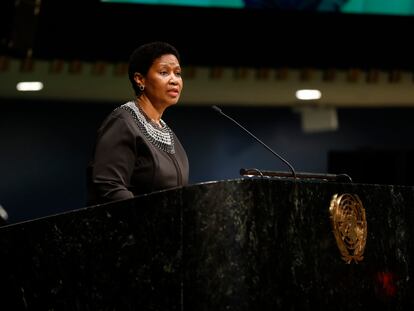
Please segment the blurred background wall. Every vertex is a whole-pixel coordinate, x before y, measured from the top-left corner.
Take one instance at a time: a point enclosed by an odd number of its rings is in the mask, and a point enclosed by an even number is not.
[[[148,41],[165,40],[175,44],[182,54],[185,81],[181,103],[165,112],[163,118],[176,132],[188,152],[191,183],[238,178],[240,168],[256,168],[268,170],[288,171],[286,165],[234,124],[210,108],[216,104],[291,163],[297,171],[325,173],[347,173],[355,182],[393,184],[413,186],[414,86],[412,72],[412,50],[409,33],[413,29],[412,2],[406,1],[387,15],[385,10],[369,14],[362,10],[373,3],[337,1],[333,3],[306,1],[312,8],[295,9],[282,7],[283,3],[245,3],[229,8],[207,5],[195,7],[172,5],[109,3],[95,1],[61,1],[6,1],[1,3],[0,96],[0,203],[7,212],[11,223],[85,207],[85,169],[90,157],[97,128],[109,111],[133,97],[125,71],[129,55],[135,47]],[[295,97],[295,91],[304,88],[320,89],[322,93],[321,99],[302,102]],[[38,92],[17,92],[16,85],[19,81],[44,81],[44,89]]]

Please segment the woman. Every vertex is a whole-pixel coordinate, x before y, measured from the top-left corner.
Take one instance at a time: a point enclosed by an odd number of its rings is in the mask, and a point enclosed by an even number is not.
[[[124,104],[115,109],[104,121],[98,131],[92,160],[88,168],[88,205],[101,203],[131,198],[136,195],[174,187],[186,185],[188,181],[189,167],[186,152],[178,139],[173,132],[161,118],[166,108],[178,102],[183,86],[179,53],[172,45],[164,42],[152,42],[139,47],[130,56],[128,75],[135,93],[135,99]]]

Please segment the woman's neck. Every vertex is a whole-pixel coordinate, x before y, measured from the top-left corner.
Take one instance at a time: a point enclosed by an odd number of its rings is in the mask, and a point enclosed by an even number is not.
[[[141,108],[147,116],[149,118],[155,123],[161,126],[160,122],[162,115],[163,111],[159,111],[148,99],[141,96],[141,97],[136,99],[135,104]]]

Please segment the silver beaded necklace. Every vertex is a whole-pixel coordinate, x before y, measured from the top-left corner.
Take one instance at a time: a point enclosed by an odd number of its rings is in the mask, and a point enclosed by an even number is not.
[[[148,118],[143,110],[132,101],[131,101],[119,107],[117,107],[125,110],[131,114],[135,122],[149,142],[158,148],[168,153],[173,154],[175,153],[174,142],[173,134],[171,130],[167,125],[162,119],[160,121],[161,127],[160,127]]]

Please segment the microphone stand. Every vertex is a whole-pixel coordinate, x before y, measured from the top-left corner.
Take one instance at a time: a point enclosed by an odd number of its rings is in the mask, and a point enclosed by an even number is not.
[[[326,174],[318,173],[300,172],[296,172],[296,173],[294,178],[303,179],[312,179],[328,181],[339,182],[348,182],[352,183],[352,180],[350,176],[346,174]],[[267,171],[261,170],[254,168],[255,169],[250,169],[240,168],[240,176],[247,176],[274,177],[278,177],[287,178],[292,176],[291,172],[275,171]]]
[[[267,149],[289,167],[290,172],[270,171],[265,171],[254,168],[255,169],[240,169],[240,175],[245,176],[275,177],[293,177],[294,180],[299,179],[315,179],[327,181],[346,182],[352,182],[352,179],[346,174],[339,174],[337,175],[333,174],[311,173],[300,172],[296,172],[292,165],[285,159],[273,150],[262,141],[231,117],[226,114],[217,106],[213,105],[212,108],[217,112],[224,116],[230,120],[247,133]]]

